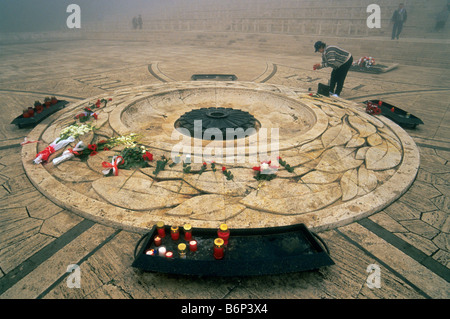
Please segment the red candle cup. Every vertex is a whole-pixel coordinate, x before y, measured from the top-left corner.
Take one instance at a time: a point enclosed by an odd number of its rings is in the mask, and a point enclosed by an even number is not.
[[[219,238],[216,238],[214,241],[214,258],[218,260],[223,259],[224,255],[224,243],[223,239]]]
[[[159,237],[164,238],[165,236],[165,230],[164,226],[165,228],[164,222],[160,221],[161,222],[157,222],[156,226]]]
[[[179,229],[178,226],[172,226],[171,229],[171,236],[173,240],[178,240],[180,235],[179,233]]]
[[[186,241],[190,241],[192,238],[192,226],[189,224],[185,224],[183,228],[184,230],[184,237]]]
[[[155,236],[154,238],[154,242],[155,246],[160,246],[162,243],[162,238],[158,236]]]
[[[230,235],[230,231],[227,226],[226,224],[221,224],[217,232],[219,238],[223,239],[224,243],[224,245],[226,245],[228,244],[228,240]]]
[[[169,251],[167,252],[166,252],[165,256],[168,258],[173,258],[173,252]]]
[[[197,241],[195,240],[191,240],[189,243],[189,248],[191,252],[193,252],[197,251]]]

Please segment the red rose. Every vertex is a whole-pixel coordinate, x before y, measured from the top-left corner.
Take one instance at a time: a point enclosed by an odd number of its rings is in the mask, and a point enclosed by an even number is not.
[[[226,167],[223,166],[222,169],[222,171],[226,171]]]
[[[147,151],[143,156],[143,158],[144,160],[153,161],[153,154],[151,154],[151,153]]]
[[[97,145],[95,144],[89,144],[88,147],[88,149],[92,151],[96,151],[97,149]]]
[[[253,167],[253,170],[256,171],[260,171],[261,169],[261,167]]]

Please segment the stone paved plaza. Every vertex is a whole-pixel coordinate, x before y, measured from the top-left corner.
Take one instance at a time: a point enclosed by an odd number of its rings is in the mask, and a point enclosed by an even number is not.
[[[317,90],[318,83],[328,83],[329,70],[312,71],[312,65],[321,59],[310,50],[294,54],[271,50],[261,51],[242,46],[228,49],[178,44],[154,44],[138,38],[132,41],[75,39],[71,41],[28,42],[0,45],[0,82],[1,109],[0,132],[0,298],[5,299],[123,298],[288,299],[307,298],[372,299],[447,299],[450,295],[450,240],[449,236],[450,126],[449,69],[402,64],[392,71],[380,74],[349,72],[341,98],[313,98],[307,89]],[[221,103],[237,107],[241,102],[266,127],[280,127],[280,156],[296,167],[293,176],[280,169],[281,176],[261,187],[252,178],[252,163],[229,167],[236,177],[232,183],[207,171],[199,177],[186,176],[175,166],[156,179],[151,168],[136,172],[120,170],[120,176],[103,178],[100,163],[112,154],[105,152],[84,162],[73,160],[57,166],[31,164],[34,156],[48,145],[79,110],[101,98],[112,98],[107,107],[99,111],[98,132],[83,137],[88,144],[95,138],[137,132],[145,134],[143,143],[157,156],[168,155],[172,123],[192,106],[207,106],[212,91]],[[308,272],[243,278],[194,278],[172,275],[146,273],[131,267],[136,242],[161,218],[180,224],[188,221],[197,227],[214,227],[226,219],[231,227],[265,227],[304,223],[319,233],[328,246],[335,265]],[[71,102],[67,108],[48,118],[34,129],[21,129],[9,123],[26,107],[48,95]],[[402,129],[384,118],[368,115],[362,102],[368,99],[379,99],[398,106],[422,119],[425,124],[413,129]],[[190,81],[192,74],[234,74],[239,79],[234,82]],[[77,263],[81,270],[81,288],[68,288],[66,267]],[[381,288],[369,288],[367,267],[373,263],[381,267]],[[288,106],[305,119],[305,133],[296,125]],[[20,145],[26,137],[42,143]],[[292,177],[297,181],[286,188]],[[303,198],[295,203],[289,198]]]

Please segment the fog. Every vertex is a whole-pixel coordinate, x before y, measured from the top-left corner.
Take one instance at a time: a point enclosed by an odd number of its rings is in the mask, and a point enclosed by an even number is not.
[[[53,0],[0,0],[0,32],[23,32],[44,31],[61,30],[65,28],[67,17],[71,14],[66,12],[67,6],[71,4],[78,4],[81,9],[81,15],[82,23],[91,22],[108,19],[112,17],[119,16],[125,17],[129,16],[133,17],[139,14],[144,14],[147,16],[154,16],[171,5],[175,1],[159,0]]]

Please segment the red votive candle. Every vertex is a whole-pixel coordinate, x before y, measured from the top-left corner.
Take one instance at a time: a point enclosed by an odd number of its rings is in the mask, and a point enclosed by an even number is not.
[[[164,226],[165,228],[164,222],[160,221],[161,222],[157,222],[156,226],[159,237],[164,238],[165,236],[165,230]]]
[[[218,260],[222,259],[224,256],[224,240],[221,238],[216,238],[214,241],[214,258]]]
[[[179,233],[179,229],[178,226],[172,226],[171,229],[171,236],[173,240],[178,240],[180,235]]]
[[[171,251],[167,251],[169,252],[166,252],[165,256],[168,258],[173,258],[173,252]]]
[[[192,226],[189,224],[185,224],[183,228],[184,230],[184,237],[186,241],[190,241],[192,238]]]
[[[223,239],[224,243],[224,245],[226,245],[228,244],[228,240],[230,235],[230,231],[227,226],[226,224],[221,224],[217,232],[219,238]]]
[[[191,240],[189,243],[189,248],[191,252],[195,252],[197,249],[197,241],[195,240]]]
[[[162,243],[162,238],[158,236],[155,236],[154,238],[154,242],[156,246],[160,246]]]

